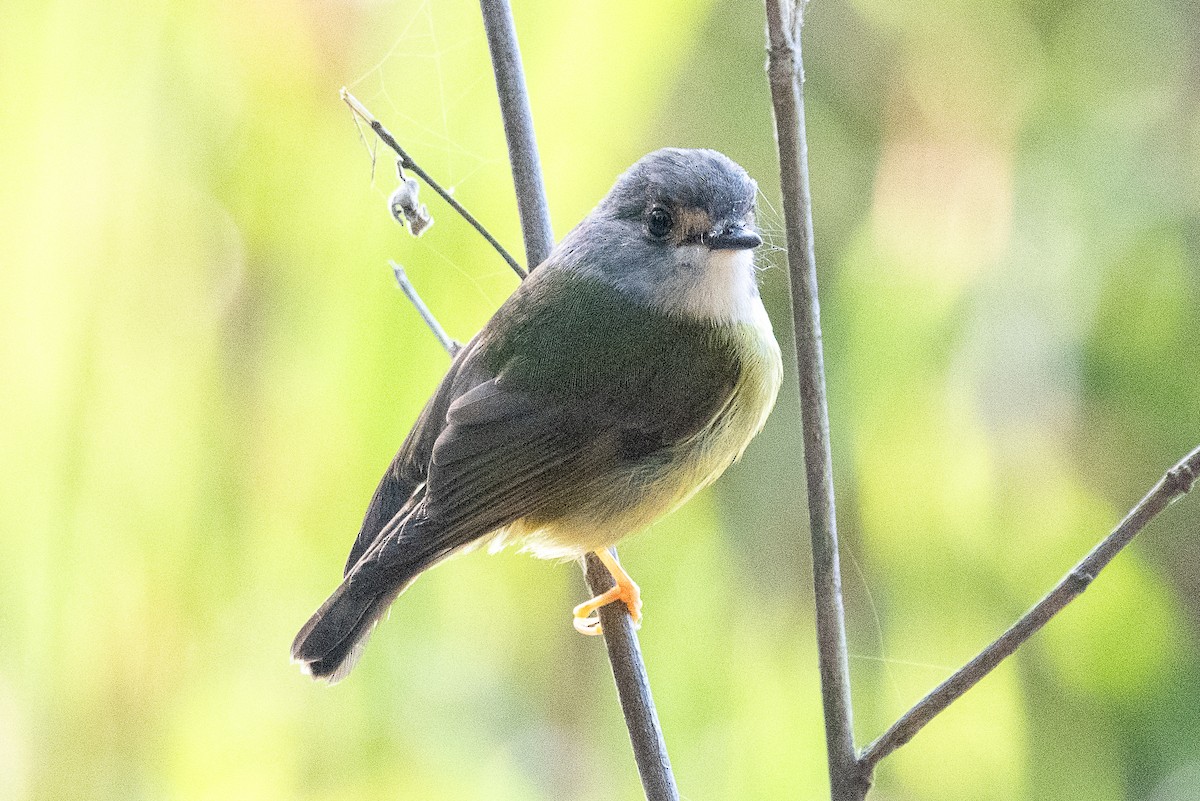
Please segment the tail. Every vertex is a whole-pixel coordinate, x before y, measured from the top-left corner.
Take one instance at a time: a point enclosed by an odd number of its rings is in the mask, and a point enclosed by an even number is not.
[[[386,529],[331,595],[300,630],[291,647],[292,660],[313,678],[334,684],[345,678],[360,658],[370,634],[398,596],[406,590],[421,573],[446,557],[461,545],[452,537],[447,537],[422,514],[414,514],[389,533]]]
[[[418,571],[404,579],[391,590],[380,591],[378,587],[363,586],[369,582],[356,582],[348,577],[309,619],[296,636],[291,648],[292,660],[300,665],[302,670],[315,679],[334,684],[345,678],[357,663],[373,630],[393,602],[415,579]]]

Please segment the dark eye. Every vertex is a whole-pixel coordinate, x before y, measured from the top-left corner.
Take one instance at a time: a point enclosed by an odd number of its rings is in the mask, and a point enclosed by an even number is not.
[[[647,229],[650,235],[656,238],[663,238],[669,234],[672,226],[672,219],[670,213],[665,209],[661,207],[655,207],[650,212],[647,221]]]

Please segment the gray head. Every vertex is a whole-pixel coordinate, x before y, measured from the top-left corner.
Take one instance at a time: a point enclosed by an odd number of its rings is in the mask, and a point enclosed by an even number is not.
[[[754,224],[754,204],[757,186],[742,167],[717,151],[668,148],[649,153],[619,177],[607,196],[561,244],[552,261],[606,280],[633,298],[674,315],[718,321],[746,319],[759,305],[752,250],[763,242]]]

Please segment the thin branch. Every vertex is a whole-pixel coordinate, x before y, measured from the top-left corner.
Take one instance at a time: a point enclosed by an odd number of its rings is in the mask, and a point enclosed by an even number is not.
[[[403,267],[394,261],[389,261],[395,277],[396,282],[420,315],[430,330],[450,356],[452,360],[462,348],[461,344],[449,336],[428,307],[422,300]]]
[[[1166,473],[1150,491],[1126,516],[1117,527],[1060,580],[1054,588],[1001,636],[909,710],[879,738],[864,750],[860,761],[867,777],[878,762],[914,737],[917,732],[996,667],[1088,587],[1100,572],[1145,526],[1174,501],[1188,492],[1200,475],[1200,448],[1199,446]]]
[[[833,801],[864,799],[868,786],[862,786],[854,741],[847,650],[837,540],[830,439],[822,353],[803,102],[803,73],[800,34],[803,8],[788,0],[766,0],[769,53],[767,67],[777,134],[800,389],[803,438],[812,547],[818,658],[824,710],[828,764]]]
[[[509,151],[528,261],[532,270],[548,256],[553,245],[553,236],[514,24],[508,0],[481,0],[481,9],[485,25]],[[679,797],[652,698],[646,671],[634,627],[623,604],[611,604],[599,610],[605,641],[621,705],[647,801],[678,801]],[[602,578],[609,573],[593,555],[587,555],[584,570],[591,591],[598,595],[610,586]]]
[[[601,608],[599,615],[620,703],[624,713],[640,777],[647,801],[679,801],[679,795],[657,714],[634,626],[623,603],[614,603]],[[614,586],[613,577],[596,556],[588,554],[585,560],[585,574],[589,590],[595,595],[599,595]],[[616,548],[609,551],[616,557]]]
[[[356,115],[363,119],[383,142],[397,154],[400,166],[416,174],[448,204],[483,236],[510,266],[519,277],[524,278],[527,273],[514,258],[484,226],[457,201],[449,191],[445,189],[421,167],[412,158],[399,144],[391,133],[371,113],[356,97],[343,87],[340,92],[341,97]]]
[[[481,0],[481,9],[499,97],[525,246],[528,266],[533,269],[548,256],[554,242],[535,135],[515,26],[508,0]]]

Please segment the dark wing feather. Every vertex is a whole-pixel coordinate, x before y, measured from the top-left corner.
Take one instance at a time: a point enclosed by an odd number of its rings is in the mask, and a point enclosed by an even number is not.
[[[359,532],[351,549],[343,572],[347,575],[385,528],[409,512],[418,495],[418,490],[425,481],[434,445],[445,425],[448,409],[456,397],[476,385],[487,381],[493,377],[478,357],[479,337],[467,344],[457,356],[432,397],[426,404],[409,434],[382,478],[369,505]]]
[[[436,442],[421,505],[413,513],[422,519],[422,526],[390,527],[363,559],[354,573],[388,575],[392,564],[433,563],[514,520],[563,504],[590,483],[602,479],[617,458],[620,424],[600,415],[577,415],[552,404],[541,403],[527,394],[502,391],[493,380],[464,394],[450,409],[446,425]]]
[[[515,519],[563,506],[621,461],[667,459],[675,446],[708,426],[729,403],[742,368],[728,333],[707,324],[674,320],[634,304],[613,288],[546,265],[531,276],[458,357],[422,413],[381,484],[347,563],[348,572],[381,536],[395,540],[401,518],[417,512],[437,524],[420,528],[438,539],[433,551],[458,548]]]
[[[733,391],[733,381],[717,386],[711,396],[671,411],[663,405],[669,399],[677,400],[680,378],[647,386],[618,410],[605,402],[573,396],[567,405],[548,393],[520,389],[502,375],[462,393],[447,409],[446,422],[434,445],[420,507],[412,513],[423,521],[419,527],[402,526],[385,532],[363,563],[364,573],[391,573],[390,565],[435,562],[497,529],[525,517],[552,517],[602,489],[622,467],[660,457],[667,462],[672,448],[705,428],[728,403]]]

